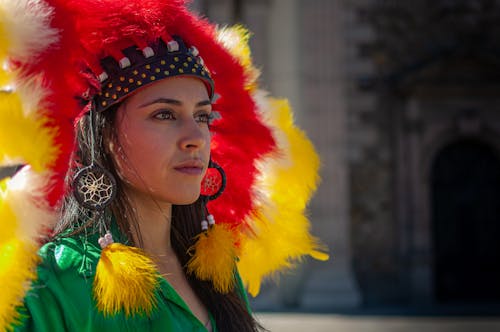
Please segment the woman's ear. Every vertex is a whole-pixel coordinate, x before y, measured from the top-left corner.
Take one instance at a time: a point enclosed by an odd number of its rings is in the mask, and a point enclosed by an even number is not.
[[[102,122],[102,146],[106,154],[111,155],[116,155],[119,151],[119,144],[116,131],[117,125],[116,126],[117,121],[120,121],[117,115],[122,110],[126,107],[126,100],[118,104],[113,106],[99,115],[104,118]]]
[[[111,132],[111,130],[108,125],[103,128],[102,137],[102,145],[104,150],[104,154],[111,155],[116,152],[114,152],[114,146],[115,144],[113,136]]]

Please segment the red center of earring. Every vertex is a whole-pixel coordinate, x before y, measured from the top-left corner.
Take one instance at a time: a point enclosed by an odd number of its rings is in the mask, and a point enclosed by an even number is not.
[[[208,196],[212,196],[216,194],[218,192],[222,185],[222,177],[218,170],[214,168],[208,168],[204,178],[201,184],[201,195]]]

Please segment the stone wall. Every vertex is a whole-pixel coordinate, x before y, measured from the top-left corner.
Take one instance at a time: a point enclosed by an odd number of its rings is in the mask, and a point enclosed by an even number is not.
[[[345,58],[347,90],[349,171],[350,170],[349,184],[351,191],[350,213],[353,260],[353,267],[362,292],[365,304],[389,302],[396,300],[401,294],[399,278],[398,229],[394,216],[394,133],[394,126],[392,108],[388,104],[392,101],[383,99],[383,93],[375,89],[367,89],[364,85],[364,81],[377,75],[376,57],[364,51],[376,42],[376,32],[371,24],[365,20],[364,13],[366,8],[372,5],[375,1],[344,1],[348,14],[345,21],[346,54],[350,55]]]

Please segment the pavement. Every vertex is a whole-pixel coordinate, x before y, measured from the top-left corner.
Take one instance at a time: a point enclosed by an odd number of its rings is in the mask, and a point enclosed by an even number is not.
[[[421,332],[500,332],[500,316],[475,316],[471,317],[451,316],[415,316],[359,315],[325,314],[283,313],[256,313],[256,317],[263,326],[272,332],[296,332],[300,331],[313,332]]]

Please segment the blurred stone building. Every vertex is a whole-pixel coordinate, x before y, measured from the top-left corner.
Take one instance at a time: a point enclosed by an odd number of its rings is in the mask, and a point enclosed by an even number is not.
[[[268,284],[254,303],[257,309],[296,308],[310,310],[330,310],[385,305],[422,305],[492,303],[500,303],[500,23],[500,0],[424,0],[420,1],[358,0],[198,0],[193,3],[194,8],[220,24],[242,23],[253,31],[252,46],[256,62],[263,70],[263,84],[273,95],[287,97],[295,109],[298,123],[314,142],[322,158],[322,184],[310,207],[313,230],[330,248],[332,259],[325,264],[306,260],[296,272],[281,279],[279,287]]]

